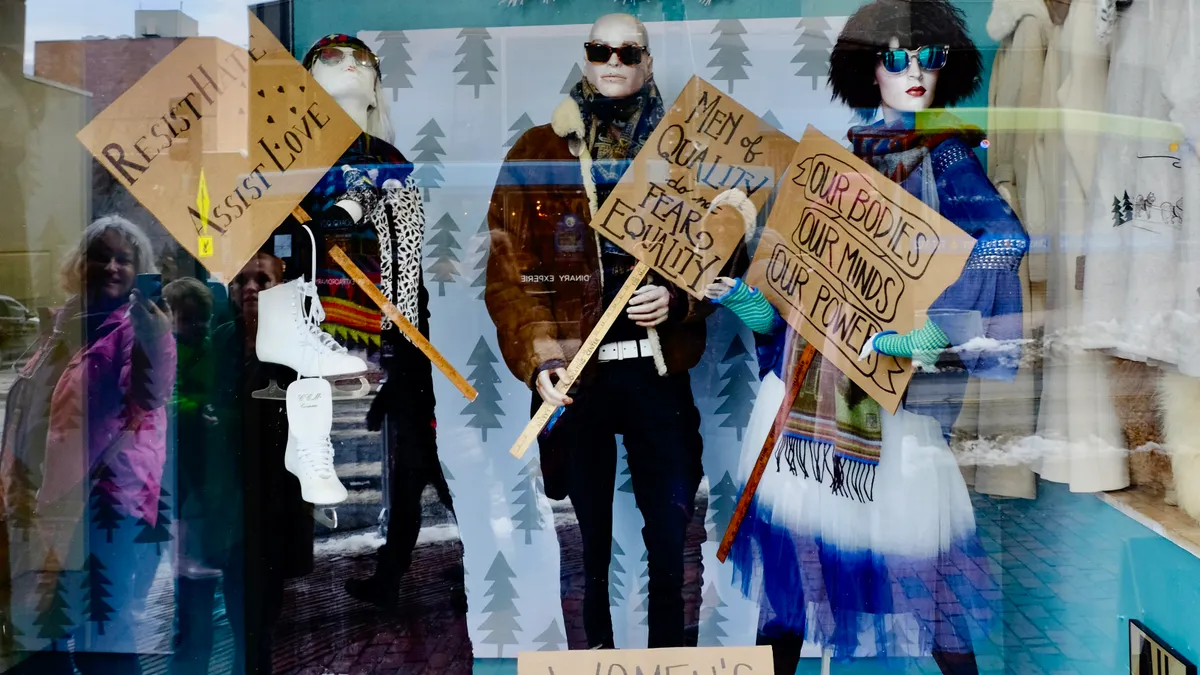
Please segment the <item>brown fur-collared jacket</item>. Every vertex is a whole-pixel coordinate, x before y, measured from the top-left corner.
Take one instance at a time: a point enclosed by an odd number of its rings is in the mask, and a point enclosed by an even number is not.
[[[568,363],[603,314],[603,273],[599,253],[599,234],[586,224],[598,208],[590,152],[583,141],[584,128],[579,106],[569,97],[555,109],[551,124],[528,129],[511,149],[500,170],[488,215],[491,243],[484,300],[497,329],[500,350],[513,375],[529,385],[540,365],[550,362]],[[716,306],[696,299],[667,283],[672,293],[670,319],[648,331],[659,375],[687,371],[697,363],[705,349],[705,318]],[[744,254],[731,261],[731,267],[745,267]],[[736,275],[741,269],[730,269]]]

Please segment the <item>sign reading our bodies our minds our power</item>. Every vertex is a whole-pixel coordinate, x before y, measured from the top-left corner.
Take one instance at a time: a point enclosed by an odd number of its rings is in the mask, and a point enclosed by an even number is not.
[[[929,305],[958,277],[975,240],[901,187],[810,126],[797,148],[747,276],[748,282],[759,287],[795,330],[882,406],[894,413],[912,376],[911,362],[874,353],[861,362],[857,358],[866,340],[883,329],[905,333],[919,326]]]
[[[253,14],[249,14],[250,29],[248,50],[214,38],[188,38],[80,132],[78,138],[105,168],[145,206],[185,249],[225,282],[231,280],[361,132],[356,124]]]
[[[705,286],[718,276],[746,233],[741,216],[733,207],[720,206],[708,217],[715,196],[733,188],[747,195],[756,208],[762,208],[792,156],[796,141],[759,119],[756,115],[699,77],[691,78],[590,223],[603,235],[691,295],[702,299]]]

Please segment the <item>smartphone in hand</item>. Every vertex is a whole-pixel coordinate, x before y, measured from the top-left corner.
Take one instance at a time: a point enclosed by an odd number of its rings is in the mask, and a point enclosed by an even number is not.
[[[135,287],[141,295],[143,300],[148,303],[152,303],[156,305],[160,304],[162,297],[162,275],[157,273],[144,273],[136,275]]]

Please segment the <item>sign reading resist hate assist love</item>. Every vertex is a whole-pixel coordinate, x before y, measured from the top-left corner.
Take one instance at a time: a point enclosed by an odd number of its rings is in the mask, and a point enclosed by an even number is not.
[[[219,278],[229,282],[361,132],[357,126],[253,14],[248,14],[250,25],[249,49],[243,49],[214,38],[188,38],[80,132],[78,138],[105,168],[141,202],[185,248]]]
[[[857,360],[867,338],[882,330],[911,331],[931,304],[959,275],[975,240],[892,181],[810,126],[799,144],[747,276],[748,282],[760,288],[793,328],[876,401],[894,414],[912,375],[911,362],[873,353],[865,360]]]
[[[729,206],[721,206],[709,213],[714,197],[736,187],[761,209],[792,156],[796,141],[763,122],[750,111],[702,79],[693,77],[671,106],[616,187],[590,222],[601,234],[693,296],[702,299],[705,286],[718,276],[746,233],[740,212]]]

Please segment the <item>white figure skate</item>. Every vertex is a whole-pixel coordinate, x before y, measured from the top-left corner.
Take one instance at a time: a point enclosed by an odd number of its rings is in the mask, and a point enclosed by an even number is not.
[[[279,364],[295,370],[300,377],[334,377],[358,374],[367,371],[367,364],[360,358],[352,355],[321,327],[325,314],[318,298],[315,283],[298,279],[260,292],[258,330],[256,344],[257,357],[262,362]]]
[[[347,499],[348,493],[337,477],[334,466],[334,452],[330,437],[332,425],[332,391],[328,381],[317,378],[298,379],[287,387],[286,408],[289,430],[284,460],[285,468],[299,479],[304,500],[315,505],[328,505],[341,503]]]

